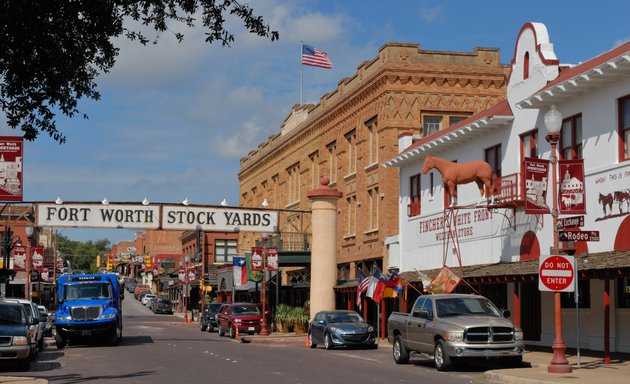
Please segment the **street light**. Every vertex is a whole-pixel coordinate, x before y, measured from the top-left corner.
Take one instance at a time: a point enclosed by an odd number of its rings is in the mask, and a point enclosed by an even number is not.
[[[270,336],[267,328],[266,315],[266,265],[267,251],[267,247],[268,233],[262,233],[263,247],[262,263],[263,271],[263,275],[261,293],[261,299],[262,311],[263,315],[262,318],[262,322],[260,336]]]
[[[186,302],[188,294],[188,270],[189,260],[190,260],[189,256],[185,256],[184,261],[185,259],[185,272],[184,274],[185,290],[182,295],[183,299],[184,320],[187,324],[189,321],[187,311],[187,302]]]
[[[26,265],[25,267],[26,271],[25,297],[27,300],[31,300],[31,285],[30,287],[31,281],[31,238],[33,235],[34,229],[30,226],[25,227],[25,232],[27,239]]]
[[[549,110],[544,116],[544,121],[547,132],[546,140],[550,143],[551,147],[552,185],[552,218],[553,244],[554,254],[559,254],[559,243],[557,227],[559,214],[557,201],[558,197],[557,184],[557,144],[559,140],[563,117],[554,104]],[[553,353],[552,359],[548,369],[548,373],[569,373],[573,371],[569,364],[565,354],[566,347],[563,340],[562,335],[561,292],[554,292],[555,336],[552,347]]]

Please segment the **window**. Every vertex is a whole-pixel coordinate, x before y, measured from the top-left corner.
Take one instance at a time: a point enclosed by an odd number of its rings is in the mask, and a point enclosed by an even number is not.
[[[368,193],[369,202],[368,211],[367,226],[368,230],[374,230],[378,229],[379,217],[379,191],[378,187],[374,187],[370,189],[369,188]]]
[[[526,52],[524,56],[523,65],[523,79],[528,79],[529,75],[529,67],[530,63],[529,58],[529,52]]]
[[[618,300],[617,307],[620,308],[630,308],[630,277],[623,277],[617,279],[617,302]]]
[[[377,120],[374,118],[367,122],[366,124],[368,132],[368,151],[369,149],[368,158],[369,164],[373,164],[379,162],[379,148],[378,131]]]
[[[357,131],[353,130],[345,136],[348,144],[348,150],[347,154],[348,164],[348,170],[347,175],[351,175],[356,173],[357,154],[356,139],[356,132]]]
[[[357,210],[356,205],[356,196],[354,195],[346,198],[346,202],[347,208],[346,207],[347,217],[346,236],[350,237],[351,236],[355,236],[356,232],[356,214]]]
[[[501,177],[501,159],[502,155],[501,150],[501,146],[502,145],[498,144],[494,146],[485,149],[485,161],[489,163],[493,171],[497,176]]]
[[[464,116],[453,116],[449,117],[449,126],[452,125],[454,125],[460,122],[461,121],[465,120],[467,118]]]
[[[215,262],[231,263],[233,260],[233,256],[237,255],[237,240],[224,240],[217,239],[215,242]]]
[[[582,159],[582,116],[579,114],[563,120],[560,136],[561,134],[560,143],[560,159]]]
[[[288,204],[294,203],[299,201],[300,195],[300,168],[298,163],[287,169],[288,177]]]
[[[423,125],[424,131],[423,130],[424,134],[425,137],[430,135],[439,131],[441,127],[442,117],[440,116],[425,116]]]
[[[421,211],[420,198],[421,176],[422,175],[418,174],[410,177],[410,187],[409,198],[410,202],[408,212],[408,216],[411,217],[420,215]]]
[[[590,279],[578,280],[578,308],[590,308]],[[562,308],[575,308],[575,292],[561,292],[561,304]]]
[[[525,157],[534,157],[534,158],[538,157],[537,144],[537,131],[531,131],[520,136],[521,142],[521,155],[520,157],[521,161],[521,165],[523,162]]]
[[[317,152],[313,152],[309,157],[311,173],[311,189],[314,189],[319,187],[320,172],[319,171],[319,153]]]
[[[629,160],[630,158],[630,95],[623,97],[619,101],[619,134],[620,140],[619,144],[620,152],[620,161]]]
[[[336,151],[337,147],[336,144],[336,140],[327,146],[328,153],[329,173],[330,182],[335,183],[337,179],[337,155]]]

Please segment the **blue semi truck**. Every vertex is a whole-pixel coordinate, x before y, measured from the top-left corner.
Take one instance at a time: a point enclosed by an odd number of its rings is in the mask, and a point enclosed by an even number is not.
[[[57,295],[58,309],[55,314],[56,345],[58,349],[63,349],[69,340],[84,339],[94,340],[99,339],[111,345],[117,345],[122,337],[122,303],[124,292],[116,274],[74,274],[70,273],[62,275],[58,278],[58,288]]]

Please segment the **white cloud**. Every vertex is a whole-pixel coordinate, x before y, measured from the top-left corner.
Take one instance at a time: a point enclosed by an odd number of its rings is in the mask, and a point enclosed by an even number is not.
[[[223,137],[219,136],[215,143],[215,148],[211,149],[219,153],[220,157],[236,159],[242,157],[252,150],[256,148],[259,143],[259,138],[262,131],[261,127],[254,122],[255,118],[253,118],[248,121],[244,122],[241,130],[228,137]]]
[[[432,7],[427,4],[422,4],[420,10],[420,19],[428,23],[434,22],[436,20],[441,16],[442,12],[442,11],[441,7]]]

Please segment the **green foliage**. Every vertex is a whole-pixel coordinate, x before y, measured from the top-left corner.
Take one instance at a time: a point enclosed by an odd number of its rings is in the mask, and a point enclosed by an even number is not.
[[[288,318],[289,314],[291,310],[291,307],[285,304],[279,304],[276,308],[276,310],[274,318],[274,322],[279,323],[286,322]]]
[[[104,239],[102,240],[82,242],[71,240],[64,236],[60,235],[57,239],[57,250],[58,254],[64,261],[65,266],[65,260],[70,260],[71,264],[73,270],[83,270],[92,273],[97,272],[96,261],[97,255],[103,255],[109,252],[111,248],[109,240]]]
[[[120,49],[112,42],[121,35],[145,45],[150,41],[142,32],[125,27],[131,23],[141,22],[142,26],[151,27],[157,32],[152,44],[157,43],[161,33],[174,29],[168,23],[183,23],[189,28],[195,25],[195,17],[201,14],[201,23],[206,29],[206,43],[218,41],[225,47],[235,40],[233,34],[225,28],[225,13],[241,18],[247,31],[276,41],[279,37],[278,31],[272,31],[260,16],[255,16],[251,7],[232,0],[116,0],[104,1],[32,0],[27,1],[0,1],[0,107],[6,116],[8,126],[23,130],[24,138],[31,141],[36,139],[40,132],[44,132],[61,144],[66,140],[65,135],[57,129],[55,117],[58,112],[71,118],[80,113],[78,109],[78,99],[86,98],[98,101],[100,97],[95,79],[100,73],[107,73],[114,65]],[[180,41],[185,37],[179,33],[173,34]]]

